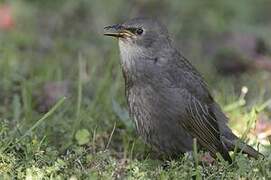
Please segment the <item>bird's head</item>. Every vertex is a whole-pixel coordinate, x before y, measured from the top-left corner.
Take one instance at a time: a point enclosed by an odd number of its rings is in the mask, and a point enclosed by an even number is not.
[[[123,23],[105,27],[104,35],[109,36],[113,36],[119,40],[119,45],[121,57],[121,62],[122,66],[126,72],[132,74],[136,76],[140,76],[143,74],[148,75],[157,73],[167,62],[171,58],[166,58],[169,54],[172,49],[171,46],[171,42],[168,33],[167,28],[158,21],[148,18],[136,18]]]
[[[158,21],[150,18],[136,18],[121,24],[117,24],[105,27],[104,29],[105,29],[104,35],[108,36],[112,36],[117,38],[122,46],[121,48],[129,47],[129,48],[133,47],[139,49],[148,49],[148,51],[154,50],[156,51],[161,49],[170,44],[167,28]]]

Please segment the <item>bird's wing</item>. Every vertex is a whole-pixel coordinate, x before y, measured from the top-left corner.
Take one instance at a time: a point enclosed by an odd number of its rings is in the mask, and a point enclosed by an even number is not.
[[[203,104],[195,97],[190,94],[189,93],[185,108],[186,112],[186,116],[187,120],[185,121],[181,121],[183,127],[187,129],[191,134],[193,137],[197,138],[200,144],[201,144],[213,153],[217,152],[219,148],[217,147],[221,145],[220,138],[220,134],[217,122],[209,110],[207,105]]]
[[[185,96],[185,101],[181,108],[185,108],[186,113],[184,119],[180,120],[181,125],[195,138],[199,141],[199,143],[210,151],[214,155],[219,151],[225,160],[231,161],[231,159],[226,148],[222,142],[220,136],[218,121],[211,107],[215,103],[209,92],[205,83],[203,79],[200,75],[186,59],[183,59],[179,65],[177,62],[177,66],[180,66],[173,76],[179,76],[174,78],[176,84],[179,84],[179,88],[182,93],[182,96]]]
[[[182,126],[183,127],[190,133],[192,137],[196,138],[200,144],[206,148],[214,155],[218,152],[223,156],[225,160],[231,161],[231,159],[228,153],[228,151],[224,144],[222,143],[218,125],[217,121],[215,116],[211,110],[208,105],[201,102],[194,96],[186,92],[187,93],[186,97],[189,97],[186,101],[185,108],[186,114],[185,116],[186,120],[181,120],[180,122]]]

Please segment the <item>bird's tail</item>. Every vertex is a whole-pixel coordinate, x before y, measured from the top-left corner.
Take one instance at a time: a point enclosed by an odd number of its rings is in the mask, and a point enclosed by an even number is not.
[[[237,151],[240,152],[247,154],[251,157],[254,157],[252,158],[258,159],[259,157],[263,157],[264,155],[259,152],[252,147],[243,142],[239,139],[231,140],[224,138],[223,137],[223,141],[228,149],[233,151],[233,149],[234,151],[236,147],[237,149]]]

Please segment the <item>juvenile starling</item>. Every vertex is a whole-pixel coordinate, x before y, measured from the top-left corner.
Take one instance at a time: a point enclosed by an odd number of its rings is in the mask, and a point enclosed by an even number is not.
[[[116,37],[118,39],[121,57],[121,64],[125,81],[126,94],[130,115],[134,120],[137,131],[142,137],[147,144],[149,144],[158,151],[170,156],[175,156],[181,153],[192,151],[193,143],[193,138],[196,138],[200,146],[206,148],[214,157],[218,151],[226,161],[232,162],[231,158],[228,151],[234,150],[236,144],[239,150],[253,157],[257,158],[261,154],[249,146],[241,141],[238,137],[234,135],[227,125],[227,118],[223,113],[208,91],[207,86],[199,72],[191,65],[189,61],[180,54],[173,45],[168,34],[167,28],[158,21],[147,18],[135,18],[124,23],[105,27],[105,31],[104,35]]]

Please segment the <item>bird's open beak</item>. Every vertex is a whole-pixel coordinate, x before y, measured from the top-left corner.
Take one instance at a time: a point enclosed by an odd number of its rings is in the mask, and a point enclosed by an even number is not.
[[[104,27],[104,35],[107,36],[111,36],[119,38],[125,38],[132,37],[134,34],[128,30],[123,26],[119,24],[115,24],[117,25],[108,26]]]

